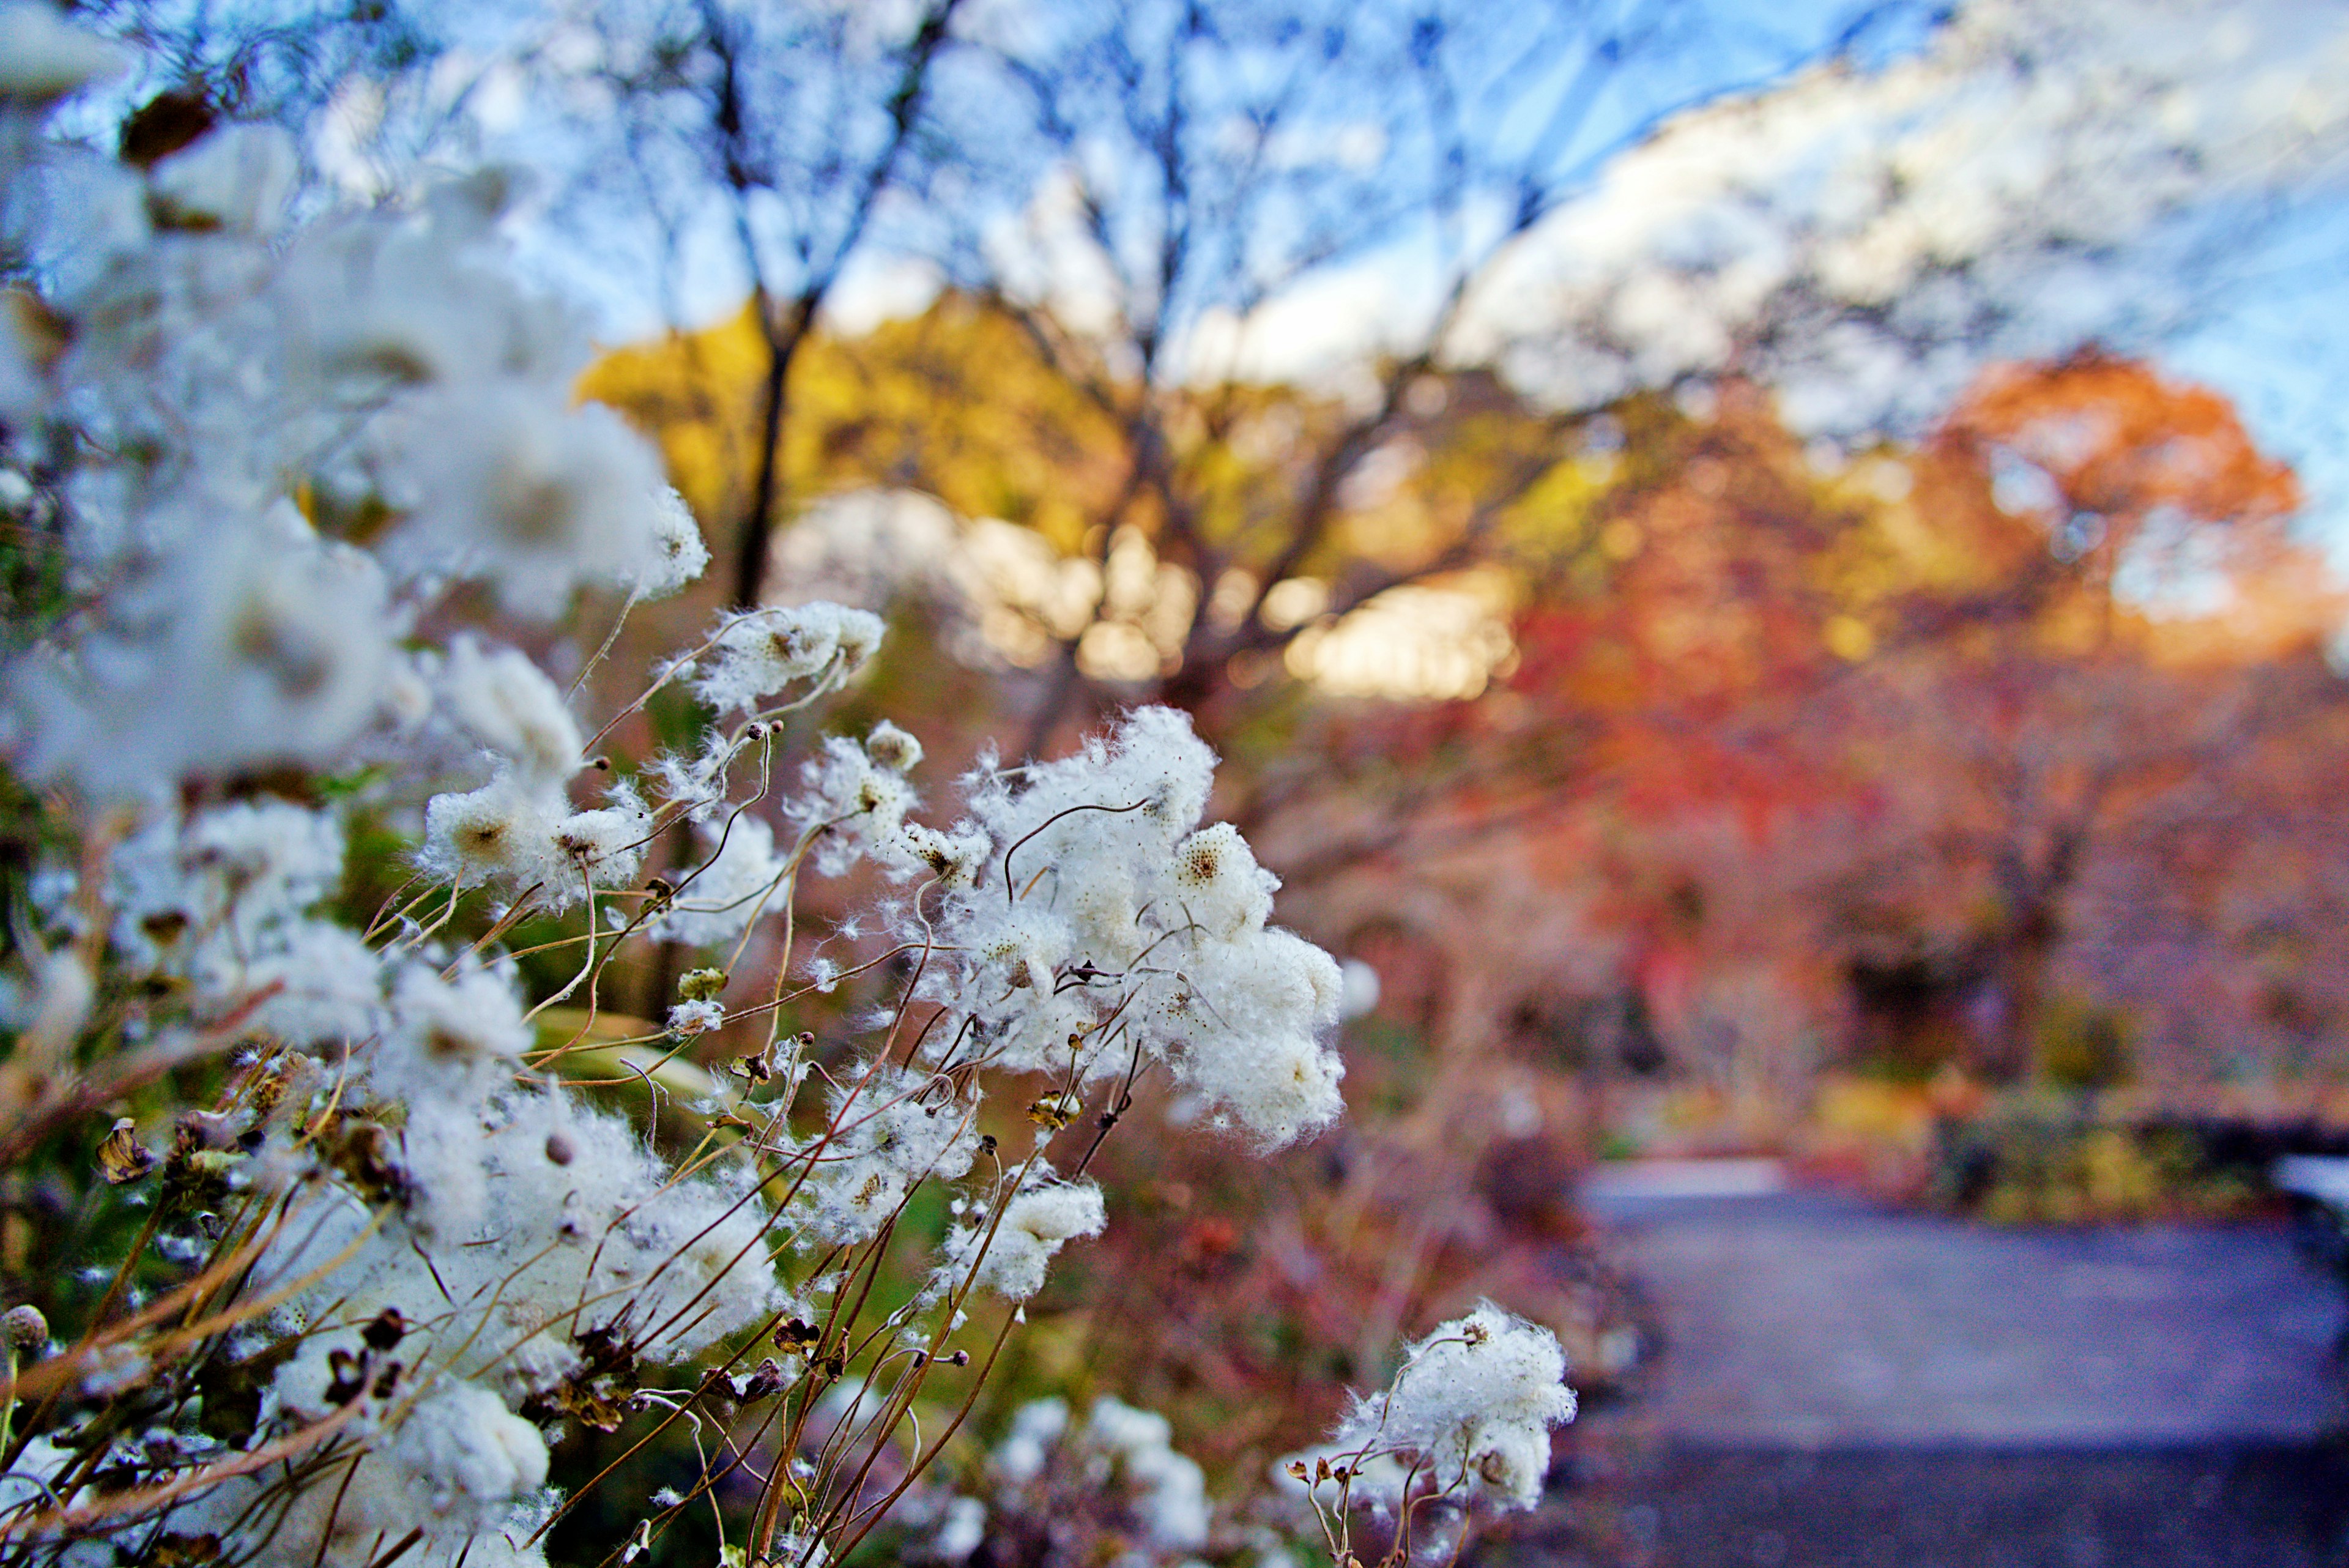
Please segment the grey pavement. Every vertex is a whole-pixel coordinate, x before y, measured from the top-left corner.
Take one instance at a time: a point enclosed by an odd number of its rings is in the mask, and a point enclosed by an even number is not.
[[[1794,1192],[1755,1161],[1708,1169],[1686,1163],[1614,1172],[1585,1191],[1585,1205],[1614,1229],[1624,1261],[1649,1297],[1660,1339],[1628,1399],[1591,1409],[1568,1431],[1566,1483],[1518,1529],[1498,1532],[1477,1552],[1481,1568],[2349,1568],[2349,1443],[2343,1440],[2347,1366],[2333,1354],[2345,1315],[2339,1286],[2297,1255],[2281,1226],[2008,1231],[1882,1210],[1851,1199]]]
[[[1604,1200],[1634,1274],[1651,1296],[1663,1337],[1635,1417],[1655,1438],[1721,1445],[1823,1449],[1907,1445],[2101,1448],[2311,1441],[2343,1426],[2344,1368],[2333,1353],[2344,1320],[2340,1288],[2295,1254],[2282,1227],[2141,1227],[2016,1231],[1877,1209],[1857,1200],[1804,1194],[1644,1199],[1618,1193]]]
[[[1608,1486],[1582,1485],[1563,1496],[1541,1526],[1485,1543],[1475,1568],[2343,1568],[2349,1563],[2349,1456],[2334,1445],[2244,1446],[2084,1450],[1883,1448],[1820,1453],[1672,1445]]]

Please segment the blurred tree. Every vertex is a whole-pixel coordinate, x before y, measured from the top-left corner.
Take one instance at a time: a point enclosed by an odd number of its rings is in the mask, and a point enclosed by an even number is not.
[[[530,246],[542,268],[634,316],[652,300],[692,369],[681,386],[698,399],[708,379],[698,339],[680,331],[686,296],[720,278],[741,291],[754,349],[740,370],[755,391],[749,430],[712,421],[730,440],[725,462],[744,482],[723,513],[703,513],[734,553],[728,571],[712,575],[737,605],[754,600],[774,519],[787,513],[780,459],[794,363],[828,297],[898,197],[938,175],[947,151],[926,129],[927,101],[960,0],[886,8],[731,0],[592,0],[577,6],[522,6],[459,18],[418,0],[357,0],[339,9],[243,0],[218,5],[174,0],[91,0],[89,19],[139,46],[143,67],[132,98],[153,124],[172,109],[183,141],[215,117],[274,119],[303,134],[316,177],[365,200],[400,196],[430,179],[451,149],[479,162],[512,140],[528,149],[528,164],[554,172]]]
[[[1420,410],[1391,420],[1379,477],[1330,502],[1318,543],[1280,592],[1243,562],[1267,565],[1293,544],[1302,467],[1356,418],[1335,396],[1290,384],[1225,385],[1209,397],[1178,387],[1149,400],[1176,451],[1162,493],[1137,487],[1132,421],[1071,379],[1001,302],[957,292],[853,339],[817,332],[800,360],[792,431],[779,450],[784,484],[801,496],[842,496],[909,487],[945,504],[926,550],[872,535],[865,507],[842,514],[817,504],[782,547],[795,589],[849,592],[841,576],[868,579],[858,591],[885,593],[938,576],[940,552],[1001,553],[1005,523],[1031,538],[1013,547],[1023,580],[1000,580],[1011,563],[983,558],[946,587],[989,628],[988,655],[1043,673],[1039,701],[1061,717],[1074,682],[1126,700],[1141,693],[1190,703],[1212,729],[1231,730],[1230,698],[1281,670],[1283,650],[1318,637],[1381,592],[1529,559],[1548,560],[1579,538],[1580,503],[1597,491],[1553,423],[1527,413],[1483,378],[1426,376]],[[749,376],[765,354],[753,322],[743,317],[697,336],[688,355],[669,342],[614,351],[588,373],[582,389],[628,411],[664,442],[677,483],[707,516],[743,486],[733,461],[757,412]],[[1142,527],[1178,505],[1200,546],[1184,558],[1226,562],[1208,585],[1192,566],[1160,555],[1164,533]]]
[[[2167,836],[2144,833],[2146,815],[2214,776],[2242,778],[2235,761],[2278,732],[2319,722],[2339,698],[2335,681],[2293,677],[2293,665],[2317,665],[2344,600],[2323,560],[2284,532],[2300,497],[2291,471],[2257,452],[2225,399],[2164,380],[2147,367],[2088,352],[2059,363],[2005,368],[1984,378],[1937,433],[1916,498],[1929,527],[2002,572],[1990,581],[1952,578],[1897,597],[1878,613],[1887,652],[1833,722],[1898,735],[1909,766],[1885,770],[1890,789],[1938,796],[1911,819],[1933,824],[1933,873],[1978,898],[1968,937],[1946,965],[1971,993],[1985,1065],[2003,1076],[2032,1069],[2075,890],[2100,855],[2168,860]]]
[[[2219,321],[2237,376],[2261,379],[2256,343],[2302,368],[2329,365],[2291,291],[2339,275],[2336,182],[2349,164],[2349,116],[2302,107],[2344,101],[2345,15],[2331,8],[2178,0],[2157,16],[2132,4],[1958,3],[1934,8],[1937,25],[1914,50],[1818,64],[1675,119],[1528,234],[1470,308],[1472,328],[1525,387],[1565,406],[1596,407],[1634,392],[1736,373],[1773,386],[1787,423],[1804,436],[1855,442],[1925,433],[1988,364],[2062,355],[2098,340],[2141,353]]]
[[[1572,420],[1532,410],[1482,369],[1458,333],[1464,304],[1515,237],[1543,218],[1605,154],[1691,94],[1692,59],[1727,47],[1692,13],[1546,5],[1503,17],[1475,5],[1405,8],[1139,3],[958,16],[948,34],[954,81],[924,99],[935,132],[956,148],[962,200],[933,200],[892,234],[890,255],[924,257],[943,291],[924,318],[839,336],[839,395],[802,388],[809,441],[785,443],[777,461],[801,498],[854,483],[918,487],[966,514],[1039,525],[1068,582],[1091,585],[1032,628],[1042,640],[1030,741],[1107,695],[1178,701],[1220,730],[1227,700],[1280,669],[1285,652],[1397,587],[1441,580],[1485,560],[1538,516],[1545,486],[1573,485]],[[600,372],[592,384],[663,435],[697,494],[724,491],[746,441],[744,320]],[[1585,124],[1605,95],[1652,67],[1651,110],[1595,140]],[[1045,483],[1038,456],[1068,470]]]
[[[1509,690],[1482,702],[1370,721],[1316,750],[1325,759],[1375,753],[1432,810],[1409,832],[1387,814],[1319,811],[1312,851],[1282,862],[1306,875],[1362,854],[1473,856],[1480,833],[1518,855],[1550,838],[1561,889],[1618,941],[1620,981],[1688,1059],[1723,1012],[1704,993],[1757,964],[1813,1012],[1816,1032],[1930,1065],[1951,1053],[2002,1076],[2030,1071],[2067,990],[2152,1016],[2140,1053],[2190,1066],[2179,1030],[2194,1012],[2161,983],[2163,962],[2271,982],[2230,1005],[2242,1041],[2278,1036],[2283,1013],[2306,1038],[2336,1003],[2322,970],[2337,945],[2322,924],[2336,896],[2292,875],[2310,901],[2258,896],[2252,872],[2334,842],[2319,805],[2348,707],[2323,653],[2344,597],[2323,560],[2285,527],[2298,497],[2290,471],[2258,453],[2224,400],[2136,364],[2092,355],[1989,375],[1921,450],[1882,450],[1833,472],[1817,472],[1753,389],[1726,384],[1709,406],[1637,399],[1613,410],[1623,439],[1614,481],[1589,515],[1592,546],[1529,596]],[[1465,794],[1427,781],[1475,778]]]
[[[787,512],[781,456],[794,366],[827,300],[895,196],[935,176],[947,152],[926,130],[929,99],[960,0],[934,0],[897,9],[684,0],[647,7],[615,1],[585,13],[595,41],[572,76],[595,89],[574,101],[549,94],[617,156],[580,160],[562,215],[582,243],[643,244],[647,272],[674,325],[689,268],[719,269],[744,289],[746,339],[726,345],[754,392],[749,430],[699,416],[730,438],[724,462],[743,480],[743,493],[727,496],[719,536],[733,545],[727,583],[731,603],[756,602],[772,526]],[[702,397],[710,376],[698,339],[672,326],[671,341],[687,358],[686,389]]]

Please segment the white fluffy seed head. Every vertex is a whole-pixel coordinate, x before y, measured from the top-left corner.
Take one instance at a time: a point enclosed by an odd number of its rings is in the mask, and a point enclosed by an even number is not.
[[[631,573],[627,585],[642,598],[666,597],[699,577],[707,566],[710,556],[698,525],[683,496],[670,486],[654,497],[649,540],[643,563]]]
[[[429,875],[470,886],[502,877],[521,881],[548,863],[553,814],[544,799],[530,793],[510,776],[502,776],[476,791],[439,794],[427,803],[424,840],[418,859]]]
[[[538,667],[516,649],[490,649],[471,636],[453,639],[439,680],[442,702],[449,714],[471,740],[510,765],[523,781],[534,785],[557,788],[581,766],[582,734],[561,692]]]
[[[1549,1456],[1549,1429],[1574,1417],[1577,1396],[1565,1383],[1566,1361],[1554,1333],[1487,1303],[1461,1318],[1448,1322],[1406,1350],[1403,1366],[1387,1390],[1361,1400],[1331,1435],[1331,1448],[1350,1460],[1384,1455],[1415,1456],[1426,1462],[1438,1489],[1462,1483],[1505,1507],[1529,1508],[1537,1502]]]
[[[901,831],[902,853],[927,868],[928,874],[947,887],[972,887],[978,882],[992,852],[992,844],[983,834],[973,831],[946,832],[917,823],[907,823]]]
[[[831,674],[843,679],[862,668],[877,649],[884,633],[883,622],[872,613],[823,601],[802,606],[765,607],[733,613],[719,622],[705,668],[694,681],[696,693],[721,711],[752,712],[792,683]]]
[[[1175,846],[1173,878],[1185,912],[1221,940],[1234,940],[1247,932],[1261,929],[1271,912],[1273,895],[1279,886],[1278,877],[1259,867],[1249,846],[1234,825],[1221,822],[1200,829]]]
[[[1064,1182],[1049,1180],[1021,1191],[1007,1202],[990,1241],[985,1218],[957,1234],[960,1245],[951,1237],[947,1249],[950,1263],[962,1263],[983,1244],[986,1250],[977,1273],[978,1282],[1009,1300],[1025,1301],[1043,1287],[1051,1261],[1068,1241],[1098,1235],[1105,1224],[1105,1210],[1100,1189],[1089,1181]]]
[[[443,1097],[454,1084],[474,1085],[478,1074],[507,1071],[532,1046],[533,1036],[512,982],[502,973],[467,962],[446,980],[435,966],[413,962],[401,971],[390,992],[390,1026],[372,1059],[379,1090],[397,1096]],[[479,1098],[494,1080],[481,1078],[467,1097]]]
[[[876,725],[864,742],[865,753],[875,765],[900,773],[909,772],[920,763],[924,753],[920,742],[909,732],[885,720]]]

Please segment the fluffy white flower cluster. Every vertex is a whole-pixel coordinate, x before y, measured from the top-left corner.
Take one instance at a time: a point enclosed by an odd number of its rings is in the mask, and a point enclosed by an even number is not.
[[[684,1359],[772,1318],[786,1305],[769,1251],[770,1213],[742,1167],[684,1182],[622,1121],[590,1110],[562,1091],[516,1082],[533,1033],[506,972],[464,961],[440,966],[387,958],[363,1003],[374,1021],[326,1061],[289,1051],[252,1065],[228,1116],[183,1123],[224,1149],[253,1147],[252,1158],[211,1155],[225,1197],[252,1194],[283,1212],[252,1261],[248,1293],[276,1307],[226,1336],[213,1354],[229,1371],[249,1366],[259,1394],[250,1440],[339,1426],[335,1486],[290,1486],[274,1470],[249,1470],[193,1492],[159,1521],[179,1533],[218,1536],[241,1556],[261,1563],[367,1563],[415,1527],[421,1562],[540,1561],[516,1544],[548,1505],[545,1423],[567,1415],[610,1424],[641,1366]],[[273,940],[312,867],[212,854],[283,808],[233,808],[180,829],[174,862],[203,867],[138,909],[208,912],[216,930]],[[321,1158],[277,1137],[290,1115]],[[250,874],[244,898],[216,897],[241,872]],[[133,857],[124,879],[152,871],[151,857]],[[280,912],[257,920],[255,888]]]
[[[1550,1429],[1572,1419],[1578,1407],[1574,1391],[1567,1386],[1564,1353],[1551,1331],[1486,1303],[1407,1348],[1402,1367],[1387,1389],[1358,1400],[1324,1448],[1285,1463],[1284,1474],[1305,1484],[1324,1503],[1341,1498],[1392,1509],[1409,1497],[1431,1495],[1459,1502],[1480,1497],[1507,1508],[1530,1508],[1537,1501],[1550,1459]]]
[[[854,672],[877,650],[884,628],[879,618],[866,611],[822,601],[795,607],[774,607],[741,612],[725,618],[709,640],[711,653],[693,682],[697,694],[719,711],[757,714],[764,700],[800,681],[813,681],[821,690],[826,676]]]
[[[976,1101],[956,1094],[948,1082],[931,1074],[875,1064],[859,1079],[833,1091],[826,1132],[809,1147],[812,1165],[801,1191],[805,1231],[812,1241],[828,1246],[867,1241],[895,1215],[911,1191],[926,1179],[957,1181],[969,1170],[979,1151],[981,1136],[975,1124]]]
[[[408,210],[388,207],[279,234],[296,158],[289,139],[266,127],[223,126],[145,169],[31,135],[41,103],[0,95],[6,237],[37,263],[47,341],[0,332],[0,419],[21,462],[42,438],[69,430],[81,460],[57,489],[71,589],[94,598],[93,612],[6,671],[14,745],[29,774],[118,798],[142,796],[160,781],[280,765],[336,766],[431,704],[430,683],[401,643],[448,582],[479,579],[516,614],[551,615],[583,584],[657,595],[696,576],[708,553],[649,449],[605,408],[574,406],[570,386],[590,348],[581,319],[516,286],[495,232],[509,182],[493,174],[450,184]],[[10,26],[55,34],[39,6],[16,5]],[[499,677],[452,658],[450,677]]]
[[[1320,1039],[1336,1022],[1342,981],[1334,961],[1309,941],[1267,924],[1278,879],[1258,866],[1244,838],[1230,825],[1202,826],[1215,760],[1182,712],[1156,707],[1131,712],[1116,732],[1057,762],[1015,770],[985,769],[973,782],[966,819],[950,834],[900,830],[891,846],[898,862],[930,873],[941,888],[928,927],[951,961],[934,965],[923,994],[969,1010],[971,1038],[940,1044],[939,1061],[974,1056],[1011,1071],[1049,1075],[1069,1094],[1130,1083],[1146,1067],[1164,1064],[1174,1081],[1265,1147],[1287,1144],[1324,1127],[1340,1115],[1341,1061]]]
[[[584,585],[644,597],[680,587],[708,555],[647,445],[570,390],[589,346],[576,318],[517,286],[494,234],[504,181],[476,177],[419,202],[279,233],[295,154],[275,130],[223,126],[147,169],[40,140],[38,115],[112,58],[43,5],[0,5],[0,215],[12,253],[32,257],[41,295],[13,296],[0,342],[0,462],[54,518],[72,612],[0,670],[0,742],[26,777],[84,802],[95,880],[47,873],[43,919],[69,940],[31,966],[28,1010],[63,1033],[88,1012],[91,954],[161,1007],[172,1051],[243,1049],[218,1109],[184,1115],[160,1164],[120,1128],[108,1179],[135,1181],[156,1168],[174,1194],[158,1246],[177,1260],[241,1246],[239,1306],[203,1353],[202,1432],[124,1431],[122,1455],[182,1454],[209,1484],[176,1484],[134,1521],[146,1538],[210,1540],[233,1560],[304,1566],[538,1563],[553,1422],[616,1422],[643,1366],[695,1356],[783,1307],[755,1173],[739,1159],[685,1180],[628,1128],[529,1070],[537,1037],[512,963],[435,940],[450,914],[421,900],[362,935],[325,910],[345,877],[347,790],[285,795],[282,771],[386,763],[397,784],[467,769],[488,782],[431,799],[418,866],[445,891],[493,879],[550,909],[636,878],[655,815],[626,783],[584,811],[570,797],[585,763],[580,726],[554,683],[523,654],[462,634],[434,649],[418,635],[449,584],[481,581],[511,613],[550,615]],[[104,1511],[79,1456],[45,1439],[26,1449],[6,1496]],[[125,1345],[79,1384],[91,1399],[161,1370],[156,1356]],[[78,1528],[64,1561],[112,1561],[103,1536]]]
[[[766,1258],[765,1211],[743,1189],[711,1180],[681,1183],[624,1123],[559,1095],[514,1089],[479,1107],[419,1097],[408,1100],[408,1126],[384,1135],[376,1157],[400,1200],[398,1216],[382,1220],[360,1195],[344,1189],[311,1214],[264,1262],[261,1275],[275,1286],[306,1279],[330,1260],[343,1260],[284,1310],[303,1326],[299,1353],[278,1371],[271,1387],[286,1407],[316,1416],[328,1410],[337,1360],[360,1357],[368,1327],[389,1309],[403,1322],[402,1355],[493,1387],[517,1408],[563,1389],[583,1372],[582,1347],[626,1348],[631,1359],[662,1364],[692,1356],[783,1304]]]
[[[1019,1189],[1000,1205],[999,1215],[982,1203],[967,1210],[944,1243],[944,1278],[952,1279],[960,1271],[975,1265],[977,1282],[1010,1300],[1026,1300],[1043,1287],[1052,1260],[1066,1241],[1098,1235],[1107,1223],[1104,1205],[1099,1188],[1089,1181],[1060,1181],[1050,1165],[1039,1159]]]
[[[907,815],[919,802],[905,772],[921,752],[905,733],[885,722],[863,744],[837,735],[826,740],[819,754],[802,768],[802,794],[785,804],[785,812],[812,836],[813,865],[824,875],[839,875],[868,854],[890,869],[904,871],[911,862],[905,833]]]
[[[722,947],[735,943],[753,922],[774,907],[774,897],[790,867],[778,853],[772,828],[762,819],[745,815],[736,816],[714,833],[705,827],[698,837],[704,858],[650,928],[655,939],[694,946]]]
[[[727,803],[734,769],[748,753],[764,759],[769,721],[805,708],[857,673],[877,651],[885,628],[877,616],[833,604],[770,607],[723,615],[698,649],[667,665],[658,680],[688,680],[695,693],[719,713],[744,716],[733,728],[713,727],[696,752],[657,758],[648,774],[667,806],[687,820],[708,824]],[[873,759],[883,770],[900,775],[920,757],[913,738],[885,723],[874,736],[901,735],[910,750],[894,761],[885,749]],[[719,878],[730,882],[765,865],[747,845],[739,862]],[[900,779],[887,795],[900,806],[896,815],[882,819],[892,831],[913,795]],[[851,758],[862,769],[867,759],[848,742],[831,743],[843,760],[831,770],[838,774]],[[855,857],[856,849],[832,845],[823,852],[835,871]],[[805,686],[786,701],[768,702],[802,681]],[[833,787],[853,789],[854,781],[843,773]],[[820,762],[807,770],[813,784],[824,769]],[[860,808],[869,814],[881,803],[875,795]],[[780,867],[760,881],[780,880]],[[738,811],[719,847],[726,848]],[[804,810],[815,811],[823,802],[812,799]],[[706,889],[700,912],[709,912]],[[745,913],[734,929],[755,917]]]
[[[1213,1512],[1202,1467],[1174,1447],[1172,1425],[1164,1415],[1105,1396],[1096,1399],[1082,1426],[1071,1431],[1068,1404],[1056,1397],[1030,1401],[1015,1412],[1001,1441],[989,1457],[989,1468],[1001,1487],[1000,1502],[1007,1508],[1018,1507],[1018,1492],[1045,1474],[1057,1451],[1076,1461],[1090,1489],[1122,1496],[1138,1534],[1154,1552],[1170,1558],[1199,1552],[1207,1545]]]
[[[112,936],[120,950],[154,973],[187,982],[199,1020],[236,1020],[297,1046],[327,1046],[365,1040],[383,1023],[385,968],[380,957],[355,931],[307,915],[340,882],[345,849],[341,823],[330,815],[266,798],[222,805],[185,817],[164,811],[114,850],[109,895],[115,917]]]
[[[641,869],[642,852],[657,833],[655,817],[630,780],[611,785],[606,806],[574,812],[560,791],[534,789],[515,774],[506,771],[475,791],[437,795],[428,804],[419,864],[429,876],[461,887],[489,884],[543,897],[551,908],[560,909],[586,897],[592,889],[631,886]]]
[[[1162,1552],[1195,1552],[1206,1546],[1212,1512],[1202,1467],[1173,1447],[1172,1425],[1164,1416],[1105,1397],[1096,1400],[1086,1423],[1085,1439],[1105,1469],[1112,1469],[1133,1499],[1133,1509],[1150,1543]]]

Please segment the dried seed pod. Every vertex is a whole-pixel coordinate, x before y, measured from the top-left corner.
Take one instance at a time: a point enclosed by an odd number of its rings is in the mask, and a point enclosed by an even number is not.
[[[49,1333],[45,1315],[36,1308],[28,1303],[17,1305],[0,1316],[0,1337],[12,1351],[39,1346],[47,1342]]]
[[[362,1330],[362,1340],[370,1349],[379,1352],[388,1351],[396,1345],[408,1331],[408,1323],[403,1314],[395,1307],[387,1307]]]
[[[146,1176],[157,1164],[156,1157],[136,1140],[132,1118],[124,1117],[118,1120],[97,1151],[99,1173],[109,1185],[121,1185]]]

